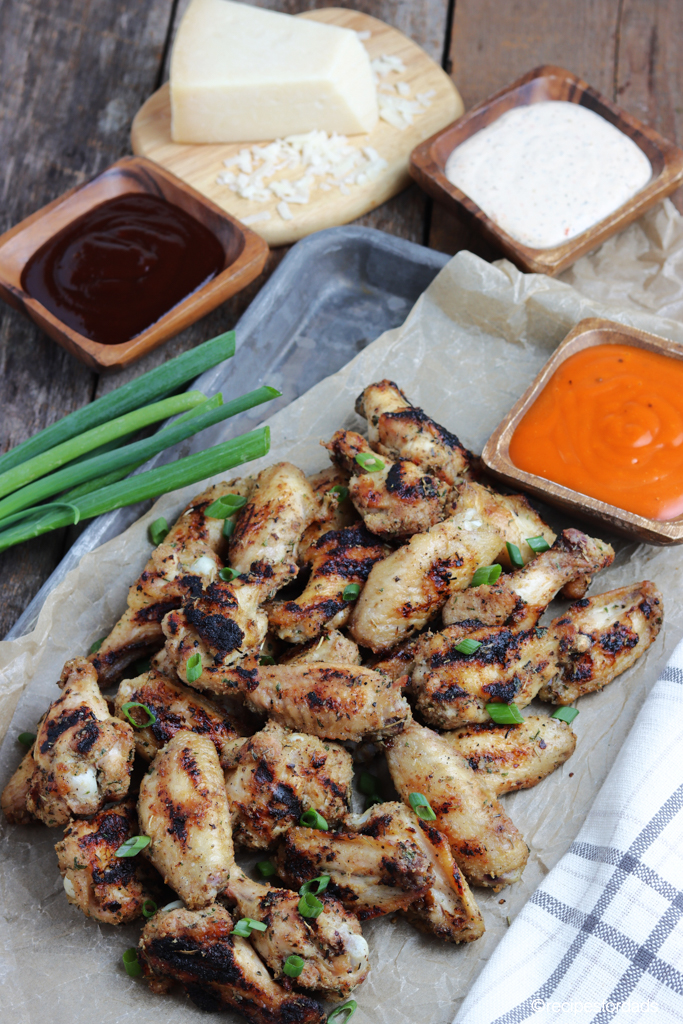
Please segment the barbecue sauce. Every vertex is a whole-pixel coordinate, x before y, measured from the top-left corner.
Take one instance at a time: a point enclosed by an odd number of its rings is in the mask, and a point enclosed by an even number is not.
[[[43,245],[29,260],[22,275],[22,287],[67,326],[95,342],[113,345],[128,341],[148,328],[175,306],[223,270],[225,259],[224,249],[217,237],[205,226],[180,208],[159,197],[143,193],[132,193],[108,200],[77,219]]]

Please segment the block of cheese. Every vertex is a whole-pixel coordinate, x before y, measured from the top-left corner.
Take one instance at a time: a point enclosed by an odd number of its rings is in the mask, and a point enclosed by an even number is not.
[[[352,134],[372,131],[378,119],[376,92],[368,54],[355,33],[347,29],[295,17],[228,0],[191,0],[178,30],[171,58],[170,81],[173,141],[181,143],[209,143],[269,140],[314,130]]]

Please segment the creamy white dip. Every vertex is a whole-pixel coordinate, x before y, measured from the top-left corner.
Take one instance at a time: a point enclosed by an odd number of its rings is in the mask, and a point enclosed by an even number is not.
[[[445,169],[446,177],[477,204],[493,221],[516,240],[531,247],[542,249],[562,244],[608,216],[639,191],[651,178],[652,168],[645,154],[630,138],[598,114],[579,104],[561,101],[542,101],[510,110],[457,147],[449,156]]]

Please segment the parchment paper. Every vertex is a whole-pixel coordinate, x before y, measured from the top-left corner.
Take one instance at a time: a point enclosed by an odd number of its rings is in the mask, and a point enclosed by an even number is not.
[[[466,251],[455,256],[420,299],[401,328],[387,332],[343,368],[272,418],[273,451],[251,470],[287,458],[310,473],[328,464],[319,442],[341,426],[364,429],[353,411],[354,399],[366,384],[386,376],[396,380],[413,400],[477,451],[568,330],[583,316],[604,315],[683,342],[683,276],[683,221],[667,202],[566,273],[564,282],[521,273],[505,261],[491,266]],[[523,881],[497,895],[476,891],[488,930],[482,940],[458,948],[421,935],[400,919],[379,919],[363,926],[371,948],[372,971],[367,981],[354,995],[360,1005],[353,1024],[446,1024],[512,919],[543,876],[569,846],[657,674],[682,632],[681,580],[683,548],[660,548],[615,541],[618,553],[614,565],[594,582],[593,593],[649,577],[665,594],[665,626],[656,643],[636,665],[603,692],[582,698],[574,727],[579,739],[575,757],[537,788],[506,797],[506,807],[532,849]],[[10,827],[0,824],[0,898],[4,920],[0,982],[1,1018],[17,1024],[166,1024],[167,1020],[198,1021],[204,1016],[182,996],[152,997],[143,983],[126,978],[121,962],[122,951],[137,942],[140,926],[117,927],[98,925],[67,904],[52,847],[61,837],[61,830]],[[198,486],[166,497],[125,533],[87,556],[48,599],[32,635],[0,644],[0,723],[5,730],[17,700],[23,692],[0,756],[0,784],[4,785],[21,758],[16,733],[35,729],[36,720],[58,693],[55,683],[65,659],[86,651],[93,640],[107,632],[125,606],[126,591],[148,558],[147,525],[160,514],[171,520]],[[550,514],[556,528],[571,524]],[[670,319],[653,315],[660,308]]]

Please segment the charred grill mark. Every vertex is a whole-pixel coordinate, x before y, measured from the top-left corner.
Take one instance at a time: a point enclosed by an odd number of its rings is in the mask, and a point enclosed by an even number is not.
[[[423,476],[414,484],[407,484],[404,479],[404,460],[398,459],[390,468],[385,480],[387,492],[395,495],[404,502],[415,502],[437,496],[439,490],[430,476]]]
[[[229,584],[213,582],[206,588],[206,597],[221,608],[233,610],[238,607],[238,602],[232,589]]]
[[[332,697],[321,697],[314,691],[310,691],[305,697],[307,703],[310,709],[314,711],[318,711],[323,709],[331,711],[335,711],[337,708],[337,703]]]
[[[293,822],[297,822],[303,813],[304,809],[292,787],[283,783],[277,783],[273,789],[272,793],[272,797],[268,804],[269,813],[277,820],[281,820],[285,818],[291,818]]]
[[[624,650],[630,650],[638,644],[639,640],[638,634],[624,625],[617,622],[605,633],[600,636],[599,642],[602,649],[607,653],[615,656]]]
[[[435,586],[437,593],[442,593],[447,590],[451,582],[451,570],[463,566],[463,559],[456,556],[448,559],[437,559],[428,571],[427,576]]]
[[[513,676],[512,680],[506,683],[493,683],[482,686],[482,690],[489,695],[492,699],[499,700],[508,704],[512,703],[522,684],[517,676]]]
[[[180,754],[180,762],[183,769],[187,775],[192,781],[196,789],[196,787],[201,777],[201,773],[193,752],[189,748],[185,747]]]
[[[446,690],[436,690],[432,695],[432,700],[436,703],[446,703],[455,701],[461,698],[469,696],[466,690],[456,684],[452,684]]]
[[[188,621],[196,630],[202,640],[223,655],[227,654],[240,648],[244,638],[244,633],[234,621],[219,614],[206,614],[193,605],[187,605],[184,609],[185,615]]]
[[[90,752],[100,736],[101,731],[97,721],[89,721],[83,728],[79,730],[75,737],[76,741],[75,748],[78,753],[84,755]]]
[[[181,604],[181,599],[177,598],[155,603],[140,609],[134,614],[134,621],[138,623],[148,623],[152,622],[161,623],[162,619],[171,611],[178,609]]]
[[[92,874],[92,880],[95,885],[107,885],[125,888],[135,878],[136,868],[134,858],[118,858],[114,857],[109,866],[101,870],[94,868]]]
[[[47,736],[41,745],[40,752],[44,754],[51,750],[56,742],[62,734],[79,722],[84,721],[95,720],[95,716],[91,709],[83,705],[70,712],[63,713],[57,719],[48,719],[46,731]]]
[[[258,687],[259,683],[258,673],[258,669],[254,668],[249,670],[236,666],[233,671],[239,678],[247,691],[250,692]]]
[[[215,982],[225,984],[239,984],[242,977],[241,971],[235,962],[231,940],[227,936],[210,943],[206,941],[202,944],[189,938],[167,936],[163,938],[154,938],[146,947],[146,955],[173,969],[168,973],[184,975],[189,972],[196,978],[205,982]]]
[[[566,668],[564,673],[566,678],[569,682],[583,682],[591,679],[594,674],[594,666],[592,660],[589,655],[583,655]]]
[[[472,458],[471,454],[462,444],[457,436],[433,420],[421,409],[417,407],[411,406],[408,408],[382,414],[381,419],[389,420],[394,422],[410,424],[422,431],[427,430],[438,440],[451,450],[461,452],[466,458]]]
[[[254,781],[260,785],[268,784],[273,782],[274,776],[273,772],[265,761],[266,760],[260,760],[253,776]]]

